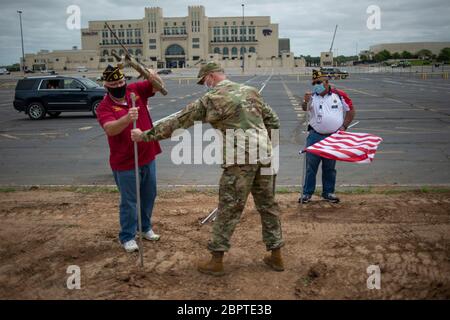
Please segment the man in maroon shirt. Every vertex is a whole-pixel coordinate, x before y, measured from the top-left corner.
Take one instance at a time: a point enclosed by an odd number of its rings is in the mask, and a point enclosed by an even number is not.
[[[153,125],[147,106],[148,98],[154,95],[158,90],[153,87],[149,79],[127,85],[122,72],[119,67],[115,67],[108,65],[103,74],[104,85],[108,92],[96,110],[98,121],[108,136],[108,141],[110,149],[110,165],[121,196],[120,207],[120,222],[121,230],[119,234],[120,241],[128,253],[139,249],[135,239],[137,228],[136,187],[135,182],[134,159],[134,147],[130,135],[135,119],[137,128],[144,130],[152,129]],[[140,181],[142,229],[144,239],[151,240],[159,240],[159,236],[152,231],[151,219],[156,193],[156,180],[155,157],[162,151],[158,142],[146,143],[138,143]],[[136,95],[136,107],[133,108],[130,96],[131,92]],[[162,83],[162,81],[156,73],[150,71],[150,77],[154,77]]]

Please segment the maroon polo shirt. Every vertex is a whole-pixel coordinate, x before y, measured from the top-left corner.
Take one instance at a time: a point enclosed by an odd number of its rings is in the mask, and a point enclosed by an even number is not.
[[[97,110],[97,119],[102,127],[108,122],[117,120],[126,115],[129,109],[132,105],[130,95],[133,91],[136,96],[136,107],[139,107],[139,114],[136,126],[143,131],[153,128],[152,120],[147,105],[148,98],[154,95],[152,86],[150,82],[146,80],[144,81],[136,82],[128,85],[126,92],[126,105],[117,104],[110,98],[109,93],[105,95]],[[131,129],[133,129],[133,123],[130,123],[122,132],[114,136],[108,136],[108,141],[110,149],[110,167],[115,171],[134,170],[134,145],[131,139]],[[145,165],[152,161],[162,151],[158,142],[138,142],[139,166]]]

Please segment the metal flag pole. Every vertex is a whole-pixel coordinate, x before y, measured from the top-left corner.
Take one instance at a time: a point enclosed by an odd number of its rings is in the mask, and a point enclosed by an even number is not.
[[[305,180],[306,162],[306,152],[303,157],[302,169],[301,186],[301,196],[300,194],[301,203],[303,203],[303,192]],[[304,146],[303,150],[305,150],[307,146],[308,129],[309,121],[308,116],[309,114],[307,109],[305,112],[305,139]]]
[[[139,245],[140,263],[141,267],[144,267],[143,247],[142,240],[142,225],[141,210],[140,187],[139,161],[138,154],[138,146],[136,140],[134,143],[134,150],[135,170],[136,192],[136,209],[138,218],[139,240]],[[136,102],[136,95],[132,92],[130,96],[132,103],[132,107],[135,108]],[[133,129],[136,129],[136,119],[133,122]]]

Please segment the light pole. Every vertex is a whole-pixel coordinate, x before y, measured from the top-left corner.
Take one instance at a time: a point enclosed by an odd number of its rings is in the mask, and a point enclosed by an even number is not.
[[[25,72],[25,66],[24,49],[23,34],[22,23],[22,19],[21,17],[22,11],[18,10],[17,12],[19,15],[20,22],[21,38],[22,56],[22,70],[24,74]]]
[[[246,5],[242,4],[242,27],[241,25],[242,39],[244,43],[245,37],[244,31],[245,25],[244,27],[245,21],[244,10],[245,6]],[[242,72],[244,75],[245,71],[245,66],[244,62],[245,58],[245,48],[246,47],[241,47],[242,52]],[[244,50],[242,50],[242,48],[244,48]],[[244,44],[245,46],[245,43]]]

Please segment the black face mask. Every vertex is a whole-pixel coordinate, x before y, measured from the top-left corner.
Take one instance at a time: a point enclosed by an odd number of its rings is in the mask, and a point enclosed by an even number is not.
[[[125,97],[125,95],[127,86],[126,84],[120,87],[114,88],[108,88],[108,92],[115,98],[117,99],[121,99]]]

